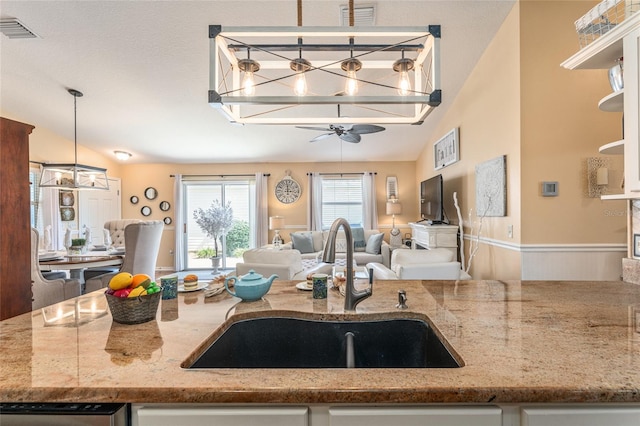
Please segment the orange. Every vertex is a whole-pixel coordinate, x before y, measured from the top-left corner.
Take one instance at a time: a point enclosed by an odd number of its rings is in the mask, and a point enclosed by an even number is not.
[[[131,288],[135,288],[142,285],[145,289],[151,281],[151,278],[146,274],[136,274],[132,276],[132,281],[130,287]]]

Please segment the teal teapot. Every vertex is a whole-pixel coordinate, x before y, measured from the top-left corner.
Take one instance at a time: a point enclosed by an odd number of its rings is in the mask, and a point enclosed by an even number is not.
[[[226,291],[233,296],[243,299],[243,301],[252,301],[261,299],[269,290],[273,282],[278,277],[275,273],[267,279],[253,270],[250,270],[249,273],[239,278],[233,276],[226,278],[224,283]],[[235,293],[229,289],[229,283],[231,280],[234,287]]]

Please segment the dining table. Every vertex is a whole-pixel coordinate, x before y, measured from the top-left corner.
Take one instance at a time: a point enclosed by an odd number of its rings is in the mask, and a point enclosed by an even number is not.
[[[71,278],[79,279],[82,283],[82,271],[87,268],[103,267],[108,266],[119,266],[123,263],[124,252],[94,251],[87,251],[86,253],[69,255],[67,252],[51,252],[39,255],[39,264],[41,271],[68,270]]]

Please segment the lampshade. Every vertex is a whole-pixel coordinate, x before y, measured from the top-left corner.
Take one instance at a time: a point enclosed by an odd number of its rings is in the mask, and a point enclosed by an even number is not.
[[[272,230],[279,230],[284,228],[285,224],[285,220],[284,216],[273,216],[269,218],[269,229]]]
[[[386,214],[389,215],[401,214],[402,212],[402,204],[398,202],[387,202],[386,207]]]

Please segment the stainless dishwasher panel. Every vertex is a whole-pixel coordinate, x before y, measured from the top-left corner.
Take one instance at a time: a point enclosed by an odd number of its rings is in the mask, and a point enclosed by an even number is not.
[[[0,403],[0,425],[5,426],[123,426],[129,426],[128,405],[119,403],[102,404],[94,403]]]

